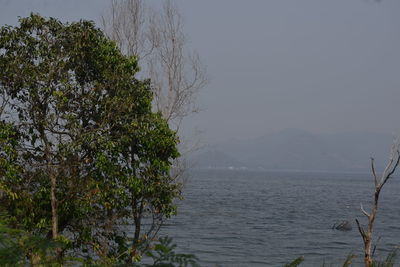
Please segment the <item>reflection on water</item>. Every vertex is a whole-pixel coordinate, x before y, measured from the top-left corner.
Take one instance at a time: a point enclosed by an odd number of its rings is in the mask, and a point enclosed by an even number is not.
[[[178,215],[168,221],[167,225],[162,229],[161,234],[172,236],[180,251],[197,255],[204,266],[280,266],[299,256],[304,256],[306,261],[300,266],[321,266],[323,262],[336,264],[342,262],[350,252],[358,254],[358,262],[362,261],[362,241],[354,221],[355,217],[365,222],[359,208],[361,203],[367,208],[372,198],[373,184],[371,174],[349,174],[281,172],[221,171],[195,171],[192,175],[185,189],[185,199],[179,203]],[[380,237],[377,250],[378,256],[386,256],[387,252],[400,244],[400,178],[394,177],[383,190],[376,222],[375,237]],[[354,230],[347,232],[335,231],[331,229],[333,224],[343,220],[350,220]]]

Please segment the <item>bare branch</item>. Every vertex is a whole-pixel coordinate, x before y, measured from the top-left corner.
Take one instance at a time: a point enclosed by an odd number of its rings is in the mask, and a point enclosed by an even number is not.
[[[358,220],[359,219],[356,219],[356,223],[359,231],[364,241],[365,241],[365,232],[363,228],[360,224]]]
[[[396,169],[399,165],[400,161],[400,152],[398,149],[396,152],[397,159],[396,162],[394,166],[388,175],[387,174],[386,180],[390,178],[391,176],[392,175],[393,175],[396,170]]]
[[[183,20],[176,6],[169,0],[165,1],[161,10],[147,8],[144,0],[111,0],[109,14],[102,16],[103,28],[109,37],[116,41],[122,50],[129,55],[137,56],[141,62],[143,78],[149,76],[154,94],[154,103],[157,109],[169,123],[178,129],[184,118],[198,110],[195,104],[195,97],[198,91],[207,84],[206,71],[198,56],[195,52],[188,49],[186,35],[183,28]]]
[[[378,180],[375,169],[374,163],[374,159],[375,158],[371,157],[371,169],[374,177],[374,181],[375,187],[378,185]]]
[[[399,147],[400,145],[398,141],[396,140],[394,144],[392,146],[390,156],[389,164],[388,164],[383,172],[381,182],[381,187],[385,184],[394,173],[399,165],[400,163],[400,154]],[[394,166],[393,164],[394,161]]]
[[[364,210],[362,203],[360,203],[360,208],[362,212],[366,217],[370,217],[370,214]]]
[[[390,171],[392,167],[394,161],[396,146],[396,144],[393,144],[391,148],[391,150],[389,160],[383,172],[381,177],[380,184],[383,184],[385,180],[386,180],[388,175],[387,175]]]

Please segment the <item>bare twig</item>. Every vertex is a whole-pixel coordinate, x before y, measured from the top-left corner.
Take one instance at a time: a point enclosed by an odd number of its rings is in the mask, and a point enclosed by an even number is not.
[[[169,0],[165,1],[161,10],[152,9],[146,6],[144,0],[111,0],[110,8],[107,15],[102,16],[102,24],[107,35],[117,43],[126,54],[138,57],[141,62],[142,74],[145,78],[150,78],[154,95],[154,103],[157,109],[171,125],[178,129],[183,119],[198,110],[195,101],[195,97],[198,91],[207,84],[206,71],[197,54],[189,50],[187,46],[187,39],[183,29],[183,20],[176,6]]]
[[[378,180],[375,169],[374,163],[374,159],[375,158],[371,157],[371,169],[374,177],[374,181],[375,187],[378,185]]]
[[[370,214],[364,210],[362,203],[360,203],[360,208],[362,212],[366,217],[370,217]]]
[[[365,241],[365,232],[363,228],[360,224],[358,220],[359,219],[356,219],[356,223],[359,231],[364,241]]]

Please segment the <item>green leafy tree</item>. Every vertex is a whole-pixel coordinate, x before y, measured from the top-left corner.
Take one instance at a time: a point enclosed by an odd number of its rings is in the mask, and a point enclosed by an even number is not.
[[[65,24],[53,18],[47,19],[33,13],[30,17],[21,19],[18,27],[6,26],[1,28],[0,34],[0,209],[10,215],[9,225],[35,235],[55,240],[64,244],[57,252],[60,261],[66,255],[83,255],[89,262],[95,258],[113,258],[128,262],[140,258],[139,248],[143,242],[157,232],[156,221],[175,213],[174,199],[180,196],[180,186],[169,175],[172,160],[179,156],[176,147],[178,140],[159,113],[151,112],[152,95],[148,81],[138,80],[135,76],[139,69],[136,58],[122,55],[115,43],[109,40],[89,21]],[[150,226],[145,230],[143,220]]]

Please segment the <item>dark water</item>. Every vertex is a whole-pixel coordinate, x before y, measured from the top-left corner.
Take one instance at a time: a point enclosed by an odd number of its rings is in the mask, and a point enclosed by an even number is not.
[[[185,199],[179,203],[178,215],[169,221],[160,234],[172,236],[180,251],[194,254],[200,258],[202,266],[281,266],[300,256],[305,256],[305,261],[299,266],[322,266],[323,262],[340,266],[348,254],[352,252],[358,255],[356,262],[362,263],[362,240],[359,234],[354,220],[357,218],[366,224],[366,220],[360,211],[360,202],[367,210],[372,198],[373,182],[370,174],[305,173],[297,172],[210,171],[195,171],[185,187]],[[379,259],[385,257],[389,251],[400,245],[400,177],[395,177],[385,185],[381,195],[380,208],[376,219],[375,240],[380,237],[376,253]],[[354,229],[349,232],[334,231],[331,228],[334,223],[343,220],[350,220]]]

